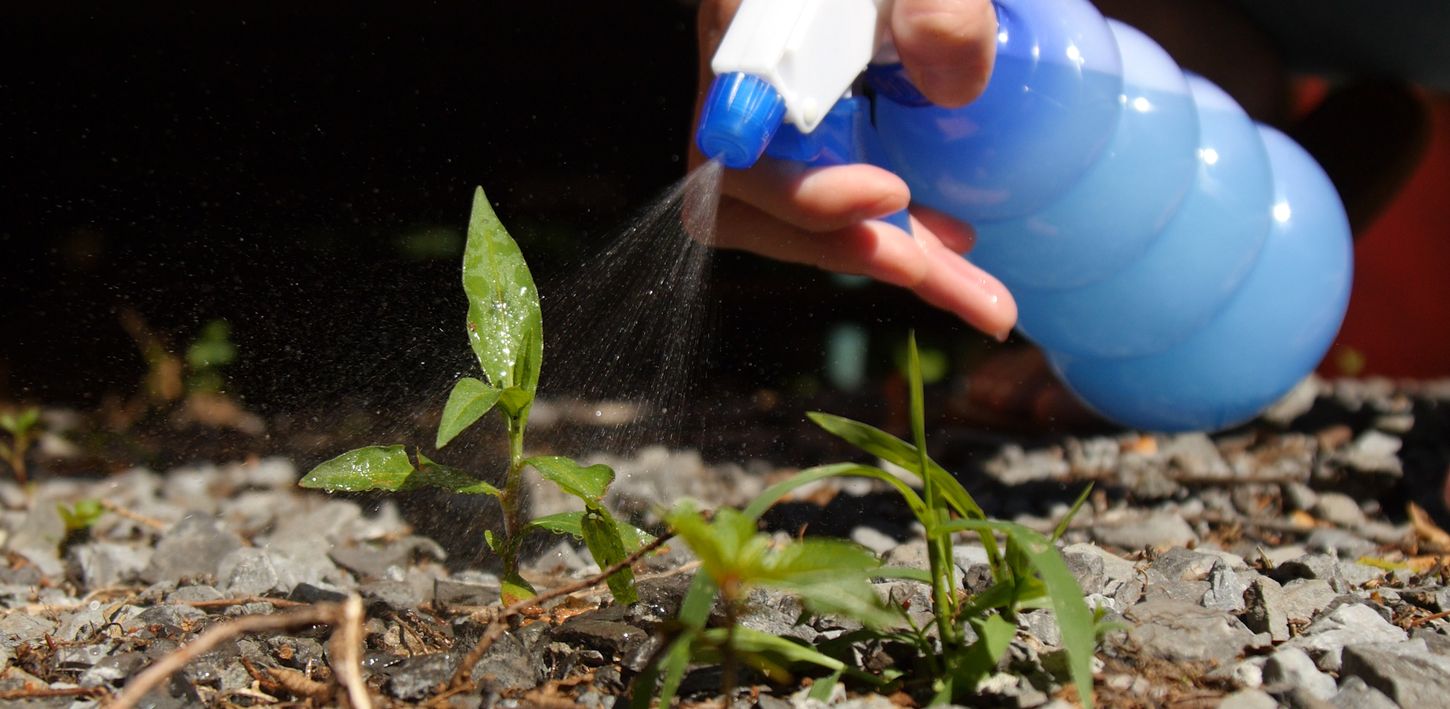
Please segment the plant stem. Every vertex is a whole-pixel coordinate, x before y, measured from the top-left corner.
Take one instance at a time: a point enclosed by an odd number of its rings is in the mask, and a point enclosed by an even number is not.
[[[523,449],[524,421],[509,417],[507,429],[509,441],[509,464],[502,493],[499,498],[503,511],[504,534],[505,538],[501,547],[504,551],[503,558],[506,573],[512,574],[517,571],[517,551],[520,534],[523,526],[521,493],[524,455]]]
[[[737,685],[737,660],[734,647],[735,638],[738,620],[737,603],[734,592],[724,591],[722,587],[726,617],[726,636],[724,646],[721,651],[722,669],[721,681],[722,701],[723,706],[729,708],[732,704],[732,696]]]
[[[927,533],[928,555],[932,585],[934,612],[944,655],[949,655],[958,638],[954,586],[955,576],[950,534],[936,534],[932,528],[944,521],[946,506],[930,472],[924,425],[924,395],[918,351],[914,330],[908,338],[908,368],[910,395],[910,421],[924,488],[924,499],[929,517]]]

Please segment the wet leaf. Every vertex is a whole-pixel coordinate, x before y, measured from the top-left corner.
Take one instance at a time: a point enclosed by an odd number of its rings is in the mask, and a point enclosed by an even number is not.
[[[583,521],[586,511],[572,511],[543,516],[530,521],[524,526],[522,531],[539,530],[557,534],[568,535],[584,541]],[[627,552],[632,552],[644,545],[654,541],[654,536],[626,522],[615,519],[614,521]]]
[[[537,290],[521,251],[497,218],[483,190],[479,188],[475,193],[463,263],[463,286],[469,302],[467,320],[469,341],[492,388],[501,389],[516,386],[530,392],[536,389],[538,378],[538,364],[542,358],[542,337],[528,335],[543,332]],[[525,365],[520,369],[519,360],[525,359]]]
[[[402,445],[372,446],[352,450],[320,464],[301,480],[299,485],[305,488],[323,489],[329,492],[357,492],[371,490],[395,491],[403,489],[415,468]]]
[[[436,487],[462,494],[482,494],[498,497],[502,494],[497,487],[461,470],[435,463],[420,452],[416,454],[418,459],[418,471],[409,478],[404,489],[415,489],[423,487]]]
[[[589,506],[594,507],[599,505],[615,475],[612,469],[602,464],[582,466],[571,459],[561,456],[536,456],[525,460],[524,464],[534,468],[543,478],[552,482],[562,490],[581,499]]]
[[[460,433],[478,421],[499,401],[501,392],[478,379],[470,377],[461,378],[455,385],[445,405],[439,425],[435,441],[435,448],[441,449]]]
[[[624,560],[628,555],[624,541],[621,537],[619,526],[608,512],[603,507],[585,512],[581,521],[581,530],[586,545],[598,566],[603,569]],[[606,581],[616,602],[625,606],[639,601],[634,586],[634,578],[632,570],[626,567],[608,577]]]

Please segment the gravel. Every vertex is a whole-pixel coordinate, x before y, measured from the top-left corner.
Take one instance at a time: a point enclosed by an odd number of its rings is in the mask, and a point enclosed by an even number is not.
[[[1440,411],[1450,398],[1450,385],[1426,391],[1311,381],[1269,421],[1221,435],[1059,437],[1049,441],[941,432],[942,463],[962,476],[990,512],[1049,533],[1087,479],[1099,486],[1059,544],[1067,567],[1111,627],[1098,653],[1099,704],[1336,707],[1439,706],[1450,693],[1450,620],[1433,615],[1450,609],[1450,590],[1439,573],[1406,563],[1435,546],[1401,516],[1404,499],[1438,500],[1450,425]],[[152,662],[229,618],[361,595],[367,604],[365,672],[371,691],[405,705],[427,701],[481,634],[500,595],[492,558],[444,553],[458,548],[405,501],[322,495],[294,487],[299,471],[284,458],[265,458],[155,472],[140,468],[92,480],[45,477],[29,490],[0,482],[0,526],[9,563],[0,566],[2,687],[84,687],[114,691]],[[697,563],[686,546],[673,543],[639,570],[640,604],[617,608],[601,590],[579,593],[512,627],[471,671],[481,688],[454,700],[462,706],[526,706],[535,692],[589,707],[610,707],[661,646],[657,632],[670,627]],[[708,506],[743,503],[794,470],[763,463],[710,463],[698,451],[658,448],[592,457],[619,471],[607,501],[625,519],[651,524],[661,503],[690,497]],[[328,661],[326,628],[243,636],[201,657],[154,697],[153,706],[242,703],[252,690],[298,699],[270,682],[268,671],[314,672]],[[780,538],[823,529],[849,537],[897,567],[928,568],[919,527],[880,511],[883,488],[867,481],[827,481],[800,490],[786,502],[796,510],[829,509],[827,513],[777,521]],[[1065,707],[1058,617],[1049,609],[1026,609],[1017,616],[1018,634],[972,704]],[[745,627],[811,644],[852,637],[860,625],[842,617],[802,620],[801,600],[787,593],[755,590],[739,620]],[[598,570],[581,544],[544,536],[523,569],[542,589]],[[969,534],[954,547],[957,578],[966,592],[981,592],[992,583],[986,552]],[[68,536],[55,505],[102,498],[128,514],[107,513],[89,529]],[[912,619],[930,629],[930,595],[921,584],[895,579],[877,584],[878,594],[908,603]],[[719,667],[704,664],[687,675],[683,690],[691,701],[708,701],[719,684]],[[801,687],[757,685],[759,707],[809,706]],[[535,515],[575,509],[577,502],[543,486],[531,498]],[[847,683],[836,706],[886,707],[891,701]],[[885,648],[859,642],[851,648],[869,668],[901,664]],[[1444,505],[1426,503],[1437,520],[1447,521]],[[866,511],[850,519],[836,510]]]

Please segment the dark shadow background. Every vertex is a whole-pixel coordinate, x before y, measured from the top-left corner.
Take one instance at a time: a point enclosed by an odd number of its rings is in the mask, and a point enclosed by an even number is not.
[[[456,259],[474,185],[483,185],[546,287],[567,278],[567,268],[683,175],[688,126],[695,93],[694,5],[681,2],[526,4],[479,1],[422,4],[250,3],[243,7],[132,2],[125,10],[81,7],[7,9],[0,25],[0,261],[0,397],[89,404],[107,390],[133,390],[145,371],[138,350],[118,324],[117,310],[131,307],[179,348],[212,317],[230,321],[241,358],[229,373],[235,391],[264,413],[328,393],[434,380],[406,366],[379,381],[357,376],[354,366],[420,352],[456,354],[466,362]],[[706,380],[774,383],[820,366],[821,314],[837,310],[814,272],[727,255],[716,260],[717,330],[731,333]],[[846,309],[887,322],[920,310],[903,295],[874,288],[848,293]],[[778,307],[782,299],[801,299],[800,307]],[[950,332],[956,325],[924,311]]]

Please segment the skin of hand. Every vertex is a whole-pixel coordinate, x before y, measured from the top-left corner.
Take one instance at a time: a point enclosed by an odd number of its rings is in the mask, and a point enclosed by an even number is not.
[[[913,236],[876,218],[907,208],[910,201],[909,187],[896,175],[871,165],[854,165],[809,169],[797,164],[764,157],[750,170],[725,170],[715,245],[840,272],[858,274],[912,290],[925,302],[948,311],[1000,341],[1009,334],[1017,319],[1016,303],[1006,288],[996,279],[961,257],[974,243],[972,228],[930,209],[911,207]],[[896,48],[911,79],[929,100],[946,107],[962,106],[978,96],[986,86],[994,61],[996,18],[989,0],[894,0],[889,21]],[[699,86],[695,117],[713,78],[709,63],[741,0],[703,0],[698,14]],[[706,159],[691,142],[690,167],[701,165]]]

